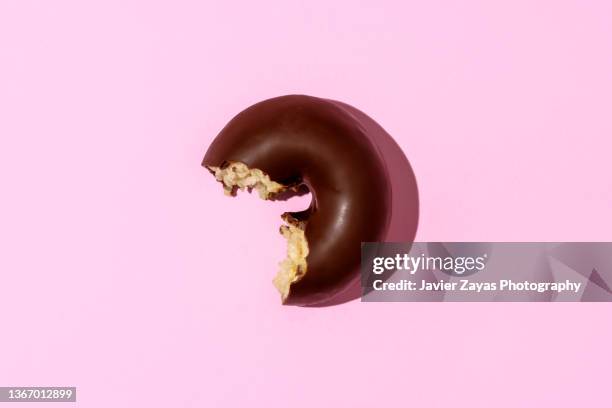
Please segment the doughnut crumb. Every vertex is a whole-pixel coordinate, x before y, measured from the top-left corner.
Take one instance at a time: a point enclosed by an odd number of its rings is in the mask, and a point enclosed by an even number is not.
[[[306,274],[307,266],[306,258],[309,252],[308,243],[303,228],[299,225],[288,224],[280,227],[280,232],[287,241],[287,255],[286,259],[279,263],[280,269],[273,281],[273,283],[281,295],[282,302],[286,300],[290,292],[291,285],[299,280]]]
[[[258,193],[261,199],[269,199],[274,195],[282,192],[285,188],[282,184],[272,181],[269,176],[259,169],[250,169],[246,164],[239,162],[230,162],[229,165],[220,167],[212,166],[206,166],[210,172],[214,174],[216,180],[222,183],[226,195],[235,196],[238,189],[242,191],[246,188],[250,193],[254,188]]]
[[[299,280],[306,274],[307,266],[306,258],[309,252],[308,242],[305,236],[305,223],[296,220],[287,213],[282,217],[287,223],[280,227],[280,233],[287,241],[287,254],[285,259],[279,263],[279,270],[272,282],[281,295],[283,304],[289,295],[291,285]],[[268,201],[289,188],[272,180],[269,176],[259,169],[251,169],[246,164],[239,162],[229,162],[219,167],[211,166],[205,166],[215,177],[215,179],[223,184],[224,194],[231,196],[235,196],[238,189],[242,191],[246,189],[250,192],[257,189],[259,197]]]

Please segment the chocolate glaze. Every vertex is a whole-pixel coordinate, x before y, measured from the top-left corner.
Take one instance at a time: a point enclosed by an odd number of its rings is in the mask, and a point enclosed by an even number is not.
[[[257,168],[269,175],[272,180],[291,187],[282,198],[309,190],[313,197],[308,210],[282,215],[289,222],[302,222],[309,247],[306,275],[293,284],[285,304],[306,306],[326,303],[344,293],[358,281],[361,242],[384,241],[388,232],[392,205],[392,186],[384,159],[377,145],[380,132],[367,131],[373,127],[346,105],[334,101],[302,95],[291,95],[270,99],[251,106],[234,117],[219,134],[206,153],[202,165],[224,167],[230,162],[242,162],[250,168]],[[416,219],[418,208],[414,206],[415,215],[411,219]],[[415,180],[411,170],[408,179]],[[358,292],[348,296],[354,298],[359,296]]]

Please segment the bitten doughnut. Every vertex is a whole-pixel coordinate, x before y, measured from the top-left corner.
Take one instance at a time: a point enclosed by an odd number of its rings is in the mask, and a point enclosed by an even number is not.
[[[235,195],[237,190],[256,190],[263,199],[276,200],[310,192],[312,197],[310,207],[303,211],[282,214],[285,224],[279,228],[288,243],[287,255],[273,281],[281,296],[283,304],[304,306],[321,304],[345,291],[359,279],[361,242],[385,241],[391,220],[393,191],[384,157],[376,142],[380,132],[375,132],[345,105],[334,101],[303,95],[290,95],[270,99],[256,104],[239,113],[222,130],[208,149],[202,163],[222,185],[227,194]]]

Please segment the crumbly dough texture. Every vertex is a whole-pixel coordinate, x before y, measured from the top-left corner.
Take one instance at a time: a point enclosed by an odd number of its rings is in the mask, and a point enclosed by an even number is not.
[[[308,244],[305,235],[304,230],[298,226],[289,224],[280,227],[280,232],[287,241],[287,257],[279,264],[280,268],[279,272],[273,280],[275,286],[281,295],[282,301],[285,301],[290,292],[291,284],[298,281],[306,274],[307,266],[306,258],[309,252]]]
[[[280,232],[287,241],[287,256],[279,265],[280,269],[272,282],[280,293],[283,303],[287,298],[290,292],[291,284],[298,281],[306,274],[307,268],[306,258],[309,252],[308,243],[304,232],[305,224],[297,222],[289,217],[282,216],[288,224],[280,226]],[[225,194],[235,196],[238,188],[243,192],[246,188],[250,193],[254,188],[262,199],[268,199],[288,188],[271,180],[269,176],[259,169],[251,169],[243,163],[237,162],[232,162],[223,167],[207,166],[216,179],[223,184]]]
[[[276,182],[272,181],[268,175],[258,169],[251,169],[243,163],[237,162],[231,162],[228,166],[224,167],[206,166],[214,175],[217,181],[222,182],[225,194],[235,196],[237,188],[243,191],[246,187],[250,193],[253,189],[258,190],[259,196],[263,199],[267,199],[285,189],[283,185]]]

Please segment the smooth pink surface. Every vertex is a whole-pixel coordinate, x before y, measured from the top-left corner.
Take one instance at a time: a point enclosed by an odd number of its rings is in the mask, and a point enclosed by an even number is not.
[[[0,385],[77,385],[80,407],[474,407],[609,406],[612,329],[610,304],[363,304],[356,302],[328,309],[282,308],[271,282],[285,245],[277,230],[282,210],[306,206],[305,200],[273,205],[247,195],[231,200],[198,164],[212,138],[233,115],[258,100],[289,93],[304,93],[346,101],[372,116],[396,138],[413,164],[420,188],[422,213],[419,240],[612,240],[612,141],[612,3],[608,1],[226,1],[48,1],[6,0],[0,2],[0,353]]]

